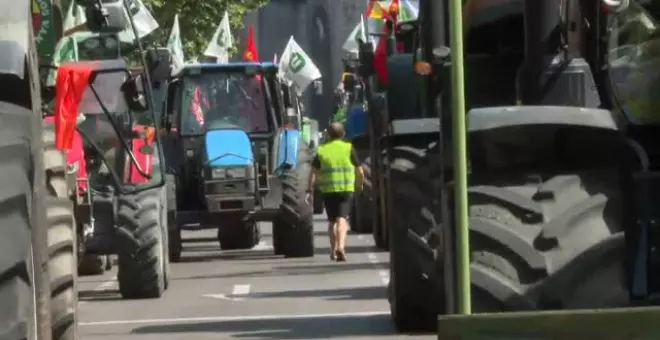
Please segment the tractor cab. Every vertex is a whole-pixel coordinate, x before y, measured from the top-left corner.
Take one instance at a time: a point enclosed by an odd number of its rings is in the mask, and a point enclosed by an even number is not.
[[[158,164],[158,153],[155,147],[154,120],[143,92],[146,85],[141,75],[132,76],[125,61],[121,59],[64,62],[57,69],[57,74],[54,117],[57,131],[57,146],[66,149],[71,148],[76,131],[82,136],[86,158],[86,165],[89,172],[97,175],[96,180],[92,180],[95,186],[112,185],[121,191],[138,189],[157,182],[163,177],[152,171],[154,164]]]
[[[268,191],[268,173],[272,173],[278,165],[271,155],[276,154],[274,148],[279,144],[275,137],[278,128],[284,124],[285,118],[281,88],[276,80],[276,68],[273,64],[245,63],[226,64],[201,64],[187,65],[169,82],[165,119],[167,144],[173,147],[166,149],[168,168],[182,174],[179,179],[184,182],[178,188],[188,188],[196,192],[178,208],[205,206],[209,204],[207,196],[224,191],[226,185],[219,185],[216,180],[249,179],[253,180],[244,186],[236,186],[235,191],[245,193],[248,198],[222,203],[230,210],[239,210],[259,204],[259,197]],[[255,176],[259,178],[259,185],[253,183]],[[197,191],[201,187],[206,188],[201,192]],[[261,189],[262,193],[258,193],[257,186]]]
[[[217,229],[218,239],[223,249],[250,249],[259,242],[260,229],[256,221],[275,221],[276,239],[276,253],[291,256],[313,256],[310,229],[311,211],[305,202],[289,199],[298,196],[308,182],[311,158],[297,128],[300,110],[288,91],[277,78],[277,67],[271,63],[251,63],[193,64],[184,66],[169,83],[164,118],[165,134],[163,138],[168,182],[172,189],[169,200],[176,203],[176,211],[170,227],[170,252],[175,260],[181,256],[182,246],[181,230]],[[301,159],[307,163],[297,164]]]

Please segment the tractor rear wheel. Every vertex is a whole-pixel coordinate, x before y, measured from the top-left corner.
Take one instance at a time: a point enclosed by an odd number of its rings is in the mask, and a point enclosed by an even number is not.
[[[306,145],[300,143],[297,161],[295,169],[284,170],[280,178],[282,185],[282,201],[279,214],[273,224],[273,232],[278,239],[274,246],[276,254],[282,254],[288,257],[313,257],[315,250],[314,246],[313,207],[306,201],[307,190],[312,169],[310,152]]]
[[[364,182],[363,191],[355,195],[355,201],[356,208],[360,211],[357,225],[364,226],[370,226],[370,228],[373,238],[375,244],[378,249],[384,249],[387,247],[384,243],[385,239],[379,223],[374,226],[374,216],[379,216],[379,201],[376,194],[378,188],[373,186],[372,167],[371,157],[366,157],[362,164],[362,166],[364,173]]]
[[[37,166],[42,164],[43,150],[29,144],[31,140],[37,145],[43,145],[37,138],[42,138],[40,129],[33,130],[35,115],[32,111],[6,102],[0,102],[0,116],[3,121],[0,133],[0,140],[3,150],[0,164],[3,170],[2,195],[0,199],[0,206],[4,212],[0,216],[0,287],[0,319],[3,323],[0,337],[11,339],[34,339],[41,320],[44,315],[37,310],[42,307],[38,297],[48,297],[48,283],[40,282],[40,278],[49,279],[45,271],[39,272],[47,258],[47,226],[41,226],[38,214],[46,212],[49,202],[36,194],[45,194],[43,169]]]
[[[430,178],[427,150],[410,146],[398,146],[391,151],[391,178],[393,206],[398,208],[392,210],[392,220],[390,232],[390,272],[389,295],[391,315],[398,330],[407,331],[432,330],[436,325],[436,317],[444,308],[444,302],[437,290],[442,285],[433,271],[433,252],[419,247],[411,237],[412,234],[427,240],[432,232],[435,222],[429,210],[433,202],[433,196],[428,194]]]
[[[164,248],[167,237],[162,214],[165,196],[160,192],[166,188],[160,187],[129,195],[121,195],[118,200],[118,231],[122,237],[118,252],[118,278],[120,294],[125,298],[157,298],[161,296],[165,288],[165,270],[167,266]]]
[[[473,301],[474,308],[479,311],[519,310],[532,309],[598,308],[618,305],[629,299],[622,284],[624,249],[622,245],[621,198],[617,173],[616,169],[604,168],[546,175],[528,174],[519,178],[481,181],[476,178],[469,187],[472,285],[476,297],[484,297]],[[622,275],[598,282],[596,289],[582,296],[574,294],[581,287],[595,279],[584,273],[593,273],[596,268],[605,269],[604,274],[613,270]],[[607,264],[598,264],[598,258],[602,263],[604,251],[609,254]],[[535,291],[530,288],[535,286],[540,288]]]
[[[50,286],[51,290],[51,323],[53,340],[75,340],[77,332],[77,297],[76,280],[77,276],[76,225],[74,220],[73,203],[70,198],[66,176],[66,159],[64,153],[55,148],[55,134],[52,124],[44,124],[43,136],[44,150],[43,162],[46,173],[47,204],[46,215],[48,226],[48,232],[47,239],[48,243]]]

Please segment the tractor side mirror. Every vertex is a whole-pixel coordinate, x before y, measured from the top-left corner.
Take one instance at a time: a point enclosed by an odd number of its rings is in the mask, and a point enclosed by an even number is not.
[[[87,20],[86,25],[89,30],[95,32],[118,32],[123,30],[130,26],[129,20],[124,9],[123,0],[77,0],[77,3],[84,8],[85,13]]]
[[[149,70],[152,82],[156,83],[159,82],[163,82],[168,80],[171,74],[170,69],[170,54],[168,50],[164,48],[160,48],[156,49],[150,49],[145,52],[145,58],[148,70]]]
[[[149,107],[144,93],[144,79],[142,75],[138,74],[130,77],[122,84],[121,89],[126,103],[131,111],[136,112],[142,112],[146,111]]]
[[[319,80],[315,80],[313,84],[315,90],[315,94],[321,96],[319,95],[323,95],[323,85],[322,80],[318,79]]]

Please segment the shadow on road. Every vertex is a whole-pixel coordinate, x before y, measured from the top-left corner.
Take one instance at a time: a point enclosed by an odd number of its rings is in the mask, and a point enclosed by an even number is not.
[[[82,291],[78,291],[78,297],[79,301],[118,301],[123,299],[120,294],[118,290],[114,289],[115,290],[104,290]]]
[[[370,263],[333,263],[328,260],[327,264],[310,265],[274,266],[268,269],[256,271],[244,271],[228,273],[222,273],[203,275],[195,275],[183,277],[172,277],[171,280],[185,280],[208,279],[236,278],[253,277],[272,277],[295,276],[320,275],[348,271],[368,270],[373,271],[375,265]],[[375,266],[378,268],[386,269],[388,265],[384,263]]]
[[[358,287],[331,289],[301,290],[288,291],[266,292],[253,293],[250,297],[251,299],[268,298],[323,298],[327,300],[339,301],[352,300],[381,300],[387,298],[387,288],[383,286],[373,286],[369,287]]]
[[[300,318],[282,318],[274,320],[267,320],[225,321],[146,326],[133,329],[132,333],[137,334],[172,333],[194,333],[199,332],[230,333],[232,338],[237,338],[253,340],[262,339],[327,339],[343,337],[349,337],[368,336],[372,337],[390,335],[395,333],[388,315],[377,315],[375,316],[335,316]]]
[[[213,254],[194,254],[189,253],[187,248],[183,248],[185,249],[179,262],[185,263],[196,262],[202,262],[226,260],[244,260],[242,261],[251,260],[282,259],[283,257],[279,255],[275,255],[272,250],[250,250],[226,251]],[[219,251],[219,246],[214,250]],[[194,248],[193,252],[198,250]]]
[[[360,245],[356,246],[352,245],[346,245],[346,251],[349,258],[351,254],[377,253],[383,253],[384,251],[379,249],[374,246],[370,245]],[[329,254],[330,250],[329,247],[316,247],[316,254]]]

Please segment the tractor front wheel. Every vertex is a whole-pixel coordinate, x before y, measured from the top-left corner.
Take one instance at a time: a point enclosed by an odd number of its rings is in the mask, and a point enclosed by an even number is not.
[[[165,289],[165,271],[167,267],[164,248],[167,238],[166,231],[161,214],[164,196],[161,192],[162,188],[156,188],[134,194],[120,196],[118,202],[118,226],[119,232],[122,237],[118,252],[118,278],[120,294],[125,298],[159,298]]]
[[[282,254],[288,257],[313,257],[315,252],[314,243],[313,218],[313,208],[308,202],[306,198],[311,170],[311,157],[308,150],[304,144],[299,144],[300,148],[295,169],[285,170],[280,178],[282,185],[282,201],[279,215],[273,223],[274,244],[275,254]]]

